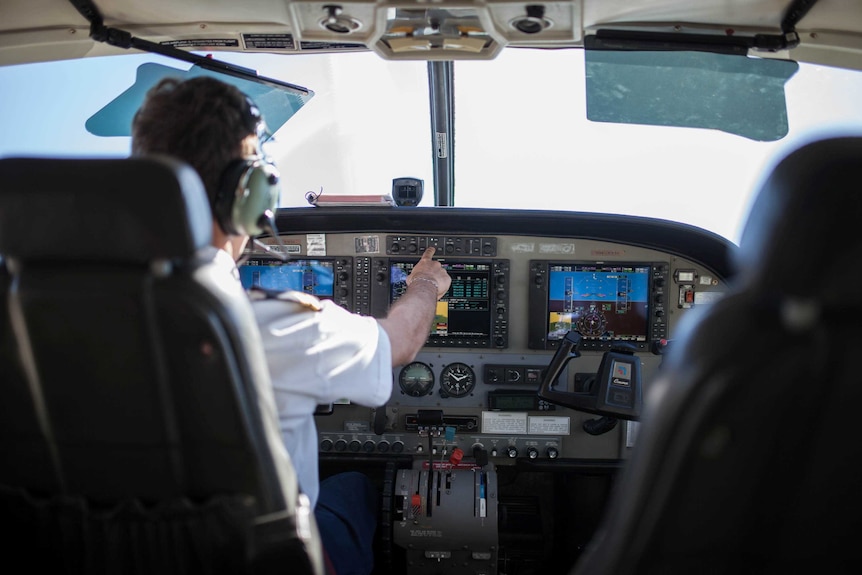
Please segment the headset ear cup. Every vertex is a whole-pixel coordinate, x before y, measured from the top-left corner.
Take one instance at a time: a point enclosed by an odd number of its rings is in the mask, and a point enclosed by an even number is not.
[[[231,220],[235,228],[242,234],[253,236],[263,233],[264,229],[261,225],[261,218],[266,217],[275,212],[278,205],[280,194],[280,175],[276,167],[271,163],[261,160],[255,160],[241,176],[240,186],[233,204],[231,215]]]
[[[213,211],[216,219],[221,228],[225,233],[239,236],[240,232],[236,227],[232,215],[236,198],[240,194],[239,189],[243,176],[253,162],[243,159],[237,159],[228,164],[223,171],[219,187],[213,205]]]

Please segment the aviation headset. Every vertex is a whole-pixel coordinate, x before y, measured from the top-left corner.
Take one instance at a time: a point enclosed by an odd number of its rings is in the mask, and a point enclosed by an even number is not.
[[[223,171],[213,204],[213,212],[221,228],[228,234],[254,236],[262,233],[271,225],[269,221],[273,216],[278,204],[280,192],[280,175],[277,169],[259,148],[256,156],[239,159],[230,162]],[[246,96],[244,114],[249,132],[257,135],[260,144],[267,135],[267,129],[258,107]]]

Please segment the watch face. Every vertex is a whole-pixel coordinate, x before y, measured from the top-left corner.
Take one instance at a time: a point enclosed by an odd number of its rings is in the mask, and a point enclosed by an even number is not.
[[[440,376],[441,394],[445,394],[451,397],[462,397],[469,394],[476,385],[475,374],[472,368],[468,364],[457,362],[447,365],[443,369]]]

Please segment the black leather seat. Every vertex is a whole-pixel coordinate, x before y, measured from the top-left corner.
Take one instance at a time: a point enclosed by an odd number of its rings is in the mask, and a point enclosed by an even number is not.
[[[0,374],[0,515],[5,526],[2,562],[8,566],[22,559],[27,570],[76,573],[323,573],[320,538],[306,497],[299,493],[293,469],[281,441],[268,373],[251,307],[238,282],[213,262],[210,211],[202,184],[193,169],[165,158],[125,159],[0,159]]]
[[[632,458],[616,484],[607,515],[592,543],[572,571],[580,574],[771,573],[860,573],[859,537],[862,531],[862,445],[856,433],[862,404],[862,224],[862,138],[845,137],[813,141],[784,157],[764,179],[741,238],[735,287],[727,297],[702,311],[696,321],[686,324],[661,373],[647,391],[642,425]]]

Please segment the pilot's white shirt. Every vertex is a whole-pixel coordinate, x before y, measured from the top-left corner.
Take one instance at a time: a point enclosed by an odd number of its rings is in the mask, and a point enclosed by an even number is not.
[[[375,407],[385,404],[390,397],[393,385],[390,341],[386,333],[374,318],[350,313],[331,301],[318,300],[320,311],[293,302],[274,299],[265,299],[252,302],[264,347],[278,411],[282,437],[297,474],[300,488],[309,496],[312,506],[316,505],[319,491],[317,430],[313,414],[318,404],[325,404],[345,399],[364,406]]]
[[[391,348],[388,336],[373,318],[352,314],[330,301],[321,301],[321,311],[301,308],[278,300],[265,300],[253,303],[267,358],[277,406],[282,436],[297,472],[300,486],[315,506],[318,494],[318,438],[313,413],[317,405],[345,399],[358,404],[372,407],[383,405],[390,397],[392,390]]]

